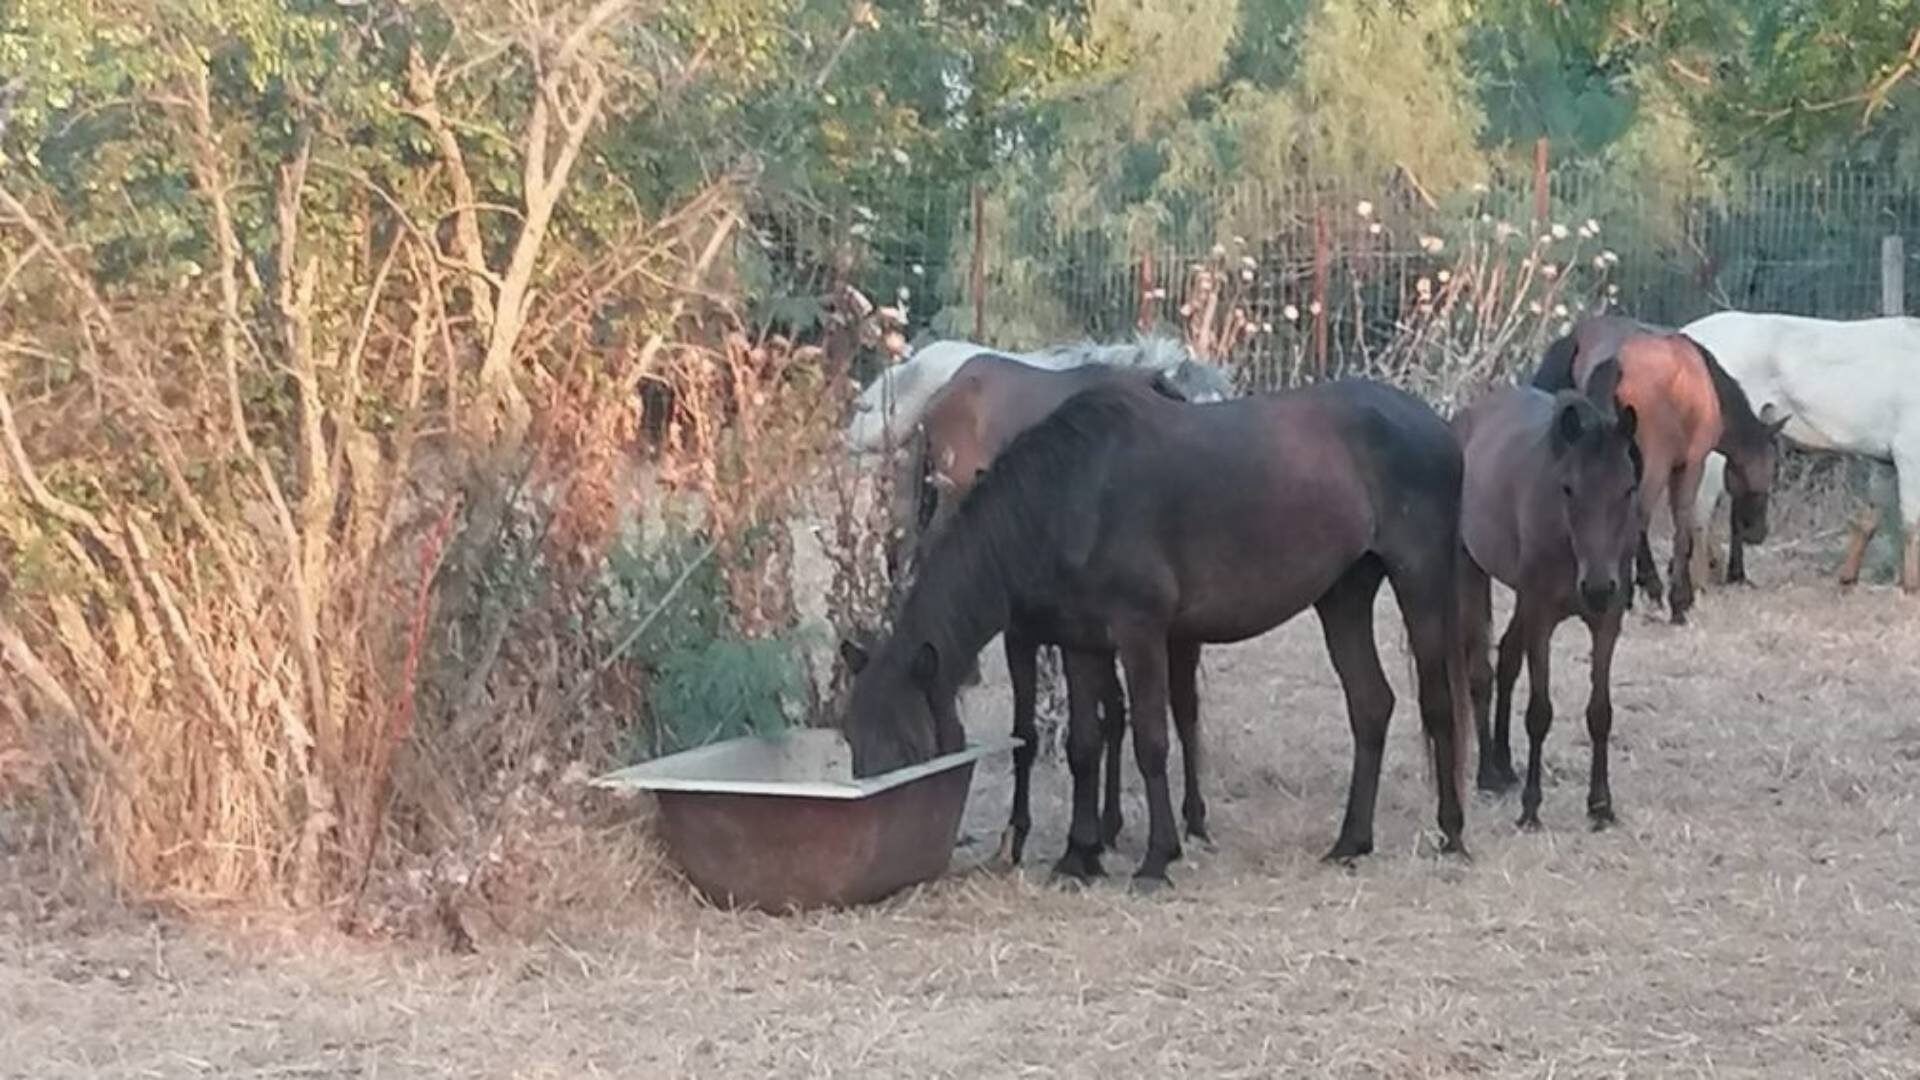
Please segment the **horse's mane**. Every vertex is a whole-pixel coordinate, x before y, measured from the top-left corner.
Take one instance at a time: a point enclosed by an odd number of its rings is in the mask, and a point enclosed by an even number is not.
[[[1728,430],[1738,442],[1750,442],[1769,438],[1772,433],[1767,424],[1755,413],[1743,388],[1725,369],[1711,350],[1689,335],[1681,334],[1698,352],[1707,369]]]
[[[1091,388],[1069,399],[1045,419],[1017,435],[997,457],[931,546],[899,611],[893,642],[904,648],[930,642],[951,674],[966,670],[980,647],[1005,625],[1013,598],[1038,592],[1057,578],[1056,559],[1071,559],[1090,545],[1095,525],[1092,503],[1105,485],[1100,480],[1115,441],[1136,428],[1145,402],[1166,390],[1115,384]]]
[[[1049,347],[1034,355],[1072,361],[1071,367],[1087,364],[1169,370],[1192,359],[1191,353],[1179,339],[1161,335],[1137,335],[1132,342],[1101,343],[1088,339]]]

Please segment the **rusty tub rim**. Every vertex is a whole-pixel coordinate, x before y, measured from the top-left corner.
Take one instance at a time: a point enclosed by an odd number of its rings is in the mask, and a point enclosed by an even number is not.
[[[834,728],[795,728],[771,734],[742,736],[667,755],[609,772],[590,781],[595,786],[609,790],[740,794],[844,800],[860,800],[911,782],[1021,746],[1022,739],[1009,735],[970,740],[962,750],[888,772],[860,779],[851,778],[850,750],[841,731]],[[780,746],[791,741],[814,741],[828,744],[829,753],[838,752],[828,768],[846,776],[803,780],[731,778],[721,774],[725,766],[745,745]],[[700,766],[716,766],[715,774],[700,776]]]

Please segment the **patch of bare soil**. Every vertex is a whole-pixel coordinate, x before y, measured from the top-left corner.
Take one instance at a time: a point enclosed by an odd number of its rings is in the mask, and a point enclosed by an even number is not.
[[[458,955],[283,929],[275,934],[128,920],[55,930],[0,910],[0,1075],[28,1077],[725,1076],[1920,1076],[1920,602],[1880,587],[1839,594],[1820,565],[1771,548],[1755,557],[1757,589],[1713,590],[1688,629],[1634,616],[1617,661],[1614,791],[1622,825],[1597,835],[1584,826],[1586,635],[1573,623],[1558,634],[1544,833],[1518,833],[1516,799],[1476,800],[1469,817],[1470,864],[1431,856],[1432,801],[1390,599],[1381,601],[1383,657],[1401,695],[1377,820],[1379,852],[1351,870],[1321,864],[1342,810],[1351,756],[1342,703],[1311,615],[1256,642],[1206,653],[1202,721],[1217,851],[1189,853],[1169,895],[1137,900],[1124,886],[1144,838],[1144,811],[1131,765],[1127,831],[1107,884],[1069,893],[1047,883],[1067,825],[1064,763],[1042,762],[1030,866],[1012,876],[980,868],[1007,813],[1007,766],[996,761],[979,774],[955,874],[872,910],[784,919],[712,911],[658,866],[640,865],[593,916]],[[1009,709],[997,658],[967,706],[975,730],[1003,731]]]

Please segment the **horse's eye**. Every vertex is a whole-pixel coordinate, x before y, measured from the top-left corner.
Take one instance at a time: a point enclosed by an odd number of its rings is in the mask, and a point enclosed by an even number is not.
[[[1574,493],[1570,484],[1563,484],[1562,489],[1563,495],[1570,499],[1573,497]]]

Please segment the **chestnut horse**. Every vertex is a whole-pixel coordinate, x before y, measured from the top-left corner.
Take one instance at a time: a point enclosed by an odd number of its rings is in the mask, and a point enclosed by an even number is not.
[[[1769,423],[1755,415],[1743,391],[1707,350],[1683,334],[1657,332],[1621,315],[1584,320],[1569,336],[1553,343],[1532,381],[1534,388],[1550,391],[1583,389],[1595,400],[1634,406],[1638,416],[1636,440],[1646,469],[1641,488],[1645,516],[1649,522],[1664,499],[1673,518],[1674,536],[1667,597],[1673,623],[1684,624],[1694,599],[1690,562],[1695,532],[1692,514],[1708,453],[1718,449],[1730,461],[1729,487],[1734,497],[1733,525],[1748,543],[1762,543],[1767,533],[1767,502],[1778,461],[1778,432],[1785,419]],[[1657,605],[1663,588],[1644,532],[1637,549],[1637,579]]]
[[[1076,393],[1101,385],[1127,385],[1148,388],[1176,400],[1185,400],[1161,371],[1094,364],[1060,370],[1042,368],[984,351],[966,360],[926,405],[921,418],[918,452],[925,478],[915,565],[989,466],[1015,436],[1039,422]],[[1001,848],[1004,859],[1018,865],[1030,827],[1030,776],[1038,748],[1036,713],[1039,648],[1048,642],[1015,617],[1002,637],[1014,707],[1013,734],[1022,741],[1013,754],[1015,780],[1010,821]],[[1188,836],[1207,843],[1205,803],[1199,788],[1200,747],[1197,732],[1197,647],[1181,645],[1172,651],[1172,716],[1182,747],[1184,786],[1183,816]],[[1108,676],[1098,691],[1105,745],[1101,840],[1110,848],[1123,828],[1121,804],[1121,754],[1126,728],[1125,698],[1113,656],[1107,657]]]
[[[1464,851],[1462,787],[1470,716],[1458,613],[1462,455],[1450,429],[1427,405],[1397,389],[1361,381],[1339,381],[1282,394],[1192,406],[1134,386],[1107,385],[1082,392],[1012,441],[931,546],[884,643],[855,675],[845,727],[857,776],[873,775],[953,751],[965,743],[953,701],[970,659],[1015,617],[1063,645],[1069,688],[1074,814],[1061,874],[1084,879],[1101,873],[1095,786],[1101,739],[1088,704],[1116,649],[1126,675],[1137,762],[1145,781],[1150,815],[1148,848],[1134,879],[1144,889],[1165,885],[1167,866],[1181,855],[1167,780],[1170,643],[1227,643],[1252,638],[1315,606],[1345,696],[1356,749],[1346,814],[1330,858],[1356,858],[1374,847],[1373,816],[1393,696],[1373,640],[1374,602],[1382,582],[1392,582],[1414,659],[1420,711],[1436,783],[1445,851]]]
[[[1586,623],[1594,645],[1587,719],[1592,749],[1588,811],[1595,829],[1613,822],[1607,750],[1612,721],[1610,690],[1612,660],[1631,586],[1625,571],[1644,526],[1639,496],[1640,458],[1634,439],[1637,416],[1633,405],[1620,406],[1616,420],[1583,395],[1569,390],[1553,395],[1531,388],[1506,388],[1476,403],[1453,420],[1464,451],[1462,613],[1479,747],[1478,785],[1486,790],[1504,790],[1514,784],[1509,735],[1513,691],[1523,654],[1530,674],[1526,719],[1530,750],[1520,826],[1538,828],[1543,744],[1552,720],[1549,674],[1552,635],[1560,623],[1576,615]],[[1515,610],[1499,643],[1497,718],[1488,726],[1495,675],[1487,657],[1491,625],[1490,577],[1516,590]],[[1611,382],[1611,375],[1600,373],[1592,382]]]

